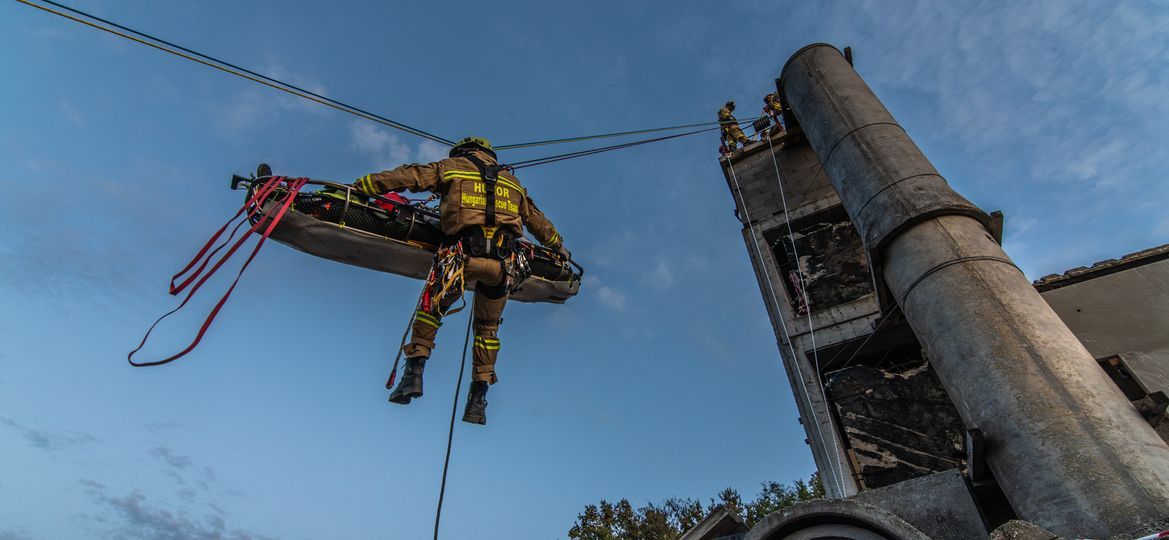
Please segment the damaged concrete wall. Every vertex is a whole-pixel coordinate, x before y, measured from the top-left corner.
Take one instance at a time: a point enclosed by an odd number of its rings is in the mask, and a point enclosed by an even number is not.
[[[896,370],[886,370],[868,366],[852,366],[832,374],[826,382],[828,395],[834,406],[864,487],[869,489],[886,486],[914,478],[965,466],[964,426],[946,392],[926,361],[918,359],[916,364]]]
[[[792,223],[793,233],[788,237],[786,227],[768,232],[766,236],[786,276],[789,295],[797,301],[792,307],[803,313],[803,297],[800,290],[801,280],[796,271],[802,271],[802,285],[806,288],[807,300],[813,310],[823,309],[859,299],[874,292],[867,256],[855,228],[840,206],[832,210],[812,215]]]

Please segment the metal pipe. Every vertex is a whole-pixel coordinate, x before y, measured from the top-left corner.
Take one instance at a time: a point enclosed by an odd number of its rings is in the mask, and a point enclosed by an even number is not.
[[[952,190],[837,49],[819,43],[800,50],[786,63],[777,87],[817,155],[887,283],[967,426],[980,429],[986,436],[988,465],[1019,516],[1061,535],[1106,537],[1132,530],[1139,524],[1169,516],[1169,448],[1142,418],[986,230],[987,215]]]

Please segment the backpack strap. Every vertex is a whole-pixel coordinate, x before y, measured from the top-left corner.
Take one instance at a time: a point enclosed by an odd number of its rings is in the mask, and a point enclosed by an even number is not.
[[[496,227],[495,212],[495,199],[496,193],[495,186],[497,182],[499,171],[503,170],[503,167],[499,165],[488,165],[477,157],[472,154],[467,154],[463,156],[472,162],[479,171],[486,185],[486,227]]]

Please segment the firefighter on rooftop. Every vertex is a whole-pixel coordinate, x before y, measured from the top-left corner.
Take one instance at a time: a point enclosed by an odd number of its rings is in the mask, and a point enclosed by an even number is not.
[[[735,109],[735,101],[729,100],[718,112],[718,120],[720,124],[723,139],[726,149],[730,152],[737,150],[737,144],[741,142],[745,148],[749,141],[740,128],[737,120],[732,113]]]
[[[463,422],[486,424],[486,394],[489,385],[497,381],[495,366],[501,344],[497,334],[510,290],[517,279],[513,246],[526,227],[541,244],[558,252],[567,261],[570,255],[554,226],[536,206],[516,177],[503,173],[489,140],[469,137],[454,145],[447,159],[423,165],[412,164],[362,177],[353,185],[361,192],[378,195],[392,191],[431,192],[440,196],[440,226],[447,239],[435,259],[456,260],[465,283],[476,282],[472,313],[474,333],[472,382]],[[456,294],[424,295],[414,319],[410,342],[403,348],[407,359],[402,379],[390,396],[390,402],[405,404],[423,395],[423,373],[425,364],[434,349],[437,332],[443,323],[442,317],[462,295],[460,282]],[[457,276],[439,276],[439,280],[448,284]]]
[[[778,93],[769,93],[764,98],[764,103],[763,114],[770,117],[774,126],[771,131],[772,136],[780,134],[784,131],[784,127],[782,123],[782,105]]]

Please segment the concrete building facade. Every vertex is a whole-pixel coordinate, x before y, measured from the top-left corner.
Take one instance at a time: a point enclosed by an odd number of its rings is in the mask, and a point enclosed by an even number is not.
[[[1095,525],[1096,521],[1124,520],[1105,508],[1099,516],[1052,515],[1029,495],[1041,487],[1019,477],[1004,460],[1004,430],[989,421],[990,436],[973,423],[970,401],[954,399],[954,369],[940,377],[927,349],[957,361],[931,334],[931,345],[924,345],[900,307],[908,293],[897,299],[887,284],[888,261],[873,260],[899,253],[881,238],[908,234],[898,215],[874,215],[870,201],[896,196],[895,189],[918,189],[904,205],[931,205],[931,174],[910,175],[873,193],[859,205],[840,164],[828,172],[792,110],[787,109],[788,132],[719,159],[743,227],[742,232],[811,450],[828,495],[842,499],[869,492],[902,493],[868,500],[865,504],[899,500],[895,516],[915,504],[918,521],[972,522],[954,517],[954,505],[905,495],[910,485],[936,491],[941,484],[926,484],[927,479],[944,478],[967,494],[983,527],[973,538],[1023,513],[1064,534],[1114,533],[1122,524]],[[1169,245],[1035,282],[1035,289],[1079,340],[1075,345],[1087,360],[1089,354],[1104,368],[1089,377],[1098,389],[1110,379],[1123,391],[1123,398],[1112,388],[1100,388],[1101,398],[1126,416],[1124,397],[1165,437],[1164,417],[1169,371]],[[946,211],[978,222],[974,229],[1001,243],[1002,214],[985,214],[961,198],[925,210],[922,218],[946,224]],[[1156,503],[1144,510],[1121,509],[1125,516],[1163,516]],[[871,135],[861,152],[904,134]],[[1085,401],[1078,406],[1105,420],[1109,413]],[[942,263],[908,285],[908,290],[951,263]],[[991,470],[1008,473],[1006,494]],[[964,257],[957,262],[984,260],[997,265],[991,256]],[[1138,415],[1123,421],[1149,431]],[[1049,470],[1052,483],[1066,481],[1068,476]],[[859,209],[866,224],[859,228],[851,219]],[[1115,488],[1116,506],[1131,493]],[[821,153],[835,153],[839,142],[821,146]],[[841,202],[841,189],[853,200],[851,208]],[[1024,445],[1013,450],[1019,455],[1035,454]],[[1052,423],[1068,422],[1067,415],[1054,414]],[[986,465],[987,448],[999,464]],[[1160,450],[1144,447],[1155,462]],[[882,130],[890,121],[865,124]],[[752,531],[752,537],[781,537]],[[1134,461],[1138,478],[1144,462]],[[788,526],[773,521],[776,532]],[[831,75],[812,74],[830,82]],[[846,129],[843,142],[854,134]]]

